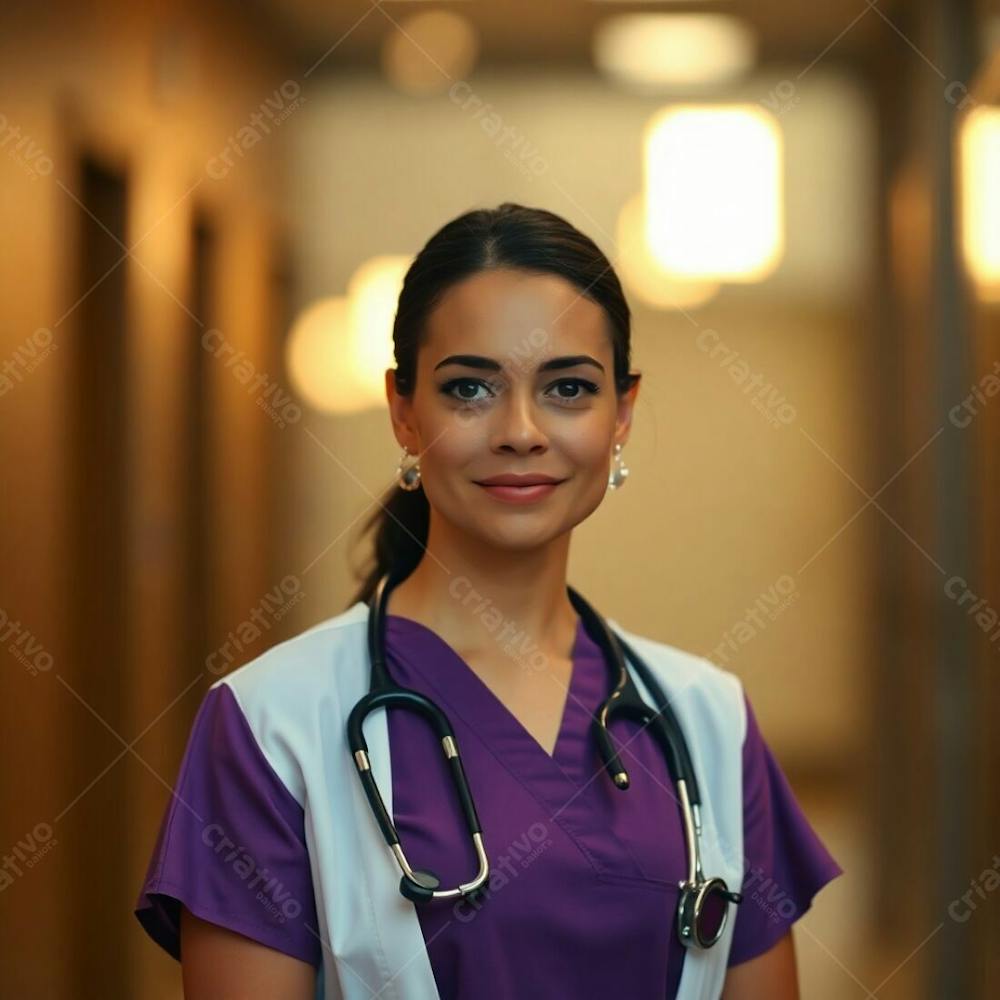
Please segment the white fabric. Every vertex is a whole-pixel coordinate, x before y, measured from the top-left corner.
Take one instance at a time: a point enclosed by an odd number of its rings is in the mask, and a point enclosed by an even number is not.
[[[350,710],[369,689],[370,673],[367,651],[367,606],[360,601],[342,613],[273,648],[215,683],[229,685],[264,755],[303,809],[319,925],[315,930],[323,944],[323,969],[317,985],[317,1000],[440,1000],[415,908],[399,891],[399,870],[366,800],[347,744],[346,721]],[[627,631],[610,618],[607,623],[627,640],[655,674],[682,725],[702,792],[702,859],[706,876],[723,875],[731,889],[738,889],[743,879],[742,808],[742,745],[747,722],[739,679],[699,657]],[[732,908],[722,939],[710,950],[687,949],[678,995],[681,1000],[717,1000],[721,993],[736,912]],[[373,712],[364,724],[373,771],[388,811],[392,814],[392,781],[386,712]],[[651,693],[632,671],[641,694],[652,705]]]

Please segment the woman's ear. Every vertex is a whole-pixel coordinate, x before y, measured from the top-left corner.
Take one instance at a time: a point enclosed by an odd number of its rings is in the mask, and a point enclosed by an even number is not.
[[[418,439],[412,420],[412,398],[400,393],[396,387],[396,369],[390,368],[385,371],[385,387],[391,421],[394,435],[400,447],[406,447],[412,454],[416,454],[419,450],[417,443]]]
[[[630,373],[631,384],[627,390],[619,395],[617,405],[616,425],[614,440],[624,446],[627,441],[630,432],[635,403],[641,380],[641,372]]]
[[[398,395],[395,384],[395,369],[389,368],[385,370],[384,377],[385,394],[390,411],[390,416],[393,416],[394,401]]]

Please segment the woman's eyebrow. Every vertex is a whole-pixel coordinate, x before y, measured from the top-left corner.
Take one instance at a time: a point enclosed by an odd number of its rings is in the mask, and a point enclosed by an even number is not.
[[[444,359],[435,366],[435,371],[447,365],[457,365],[493,371],[503,370],[501,364],[495,360],[487,357],[475,355],[451,355]],[[561,369],[585,364],[595,366],[603,373],[605,369],[596,359],[587,355],[573,355],[550,359],[538,366],[538,372]]]

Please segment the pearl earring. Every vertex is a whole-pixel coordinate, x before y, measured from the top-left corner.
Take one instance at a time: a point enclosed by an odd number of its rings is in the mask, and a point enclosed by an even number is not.
[[[407,467],[403,467],[408,455],[408,449],[404,447],[399,463],[396,470],[396,478],[399,485],[404,491],[414,491],[419,488],[421,480],[421,475],[419,463],[419,458]]]
[[[622,458],[622,444],[616,443],[614,447],[613,461],[614,465],[609,475],[608,483],[608,487],[613,490],[619,489],[624,483],[629,473],[629,471]]]

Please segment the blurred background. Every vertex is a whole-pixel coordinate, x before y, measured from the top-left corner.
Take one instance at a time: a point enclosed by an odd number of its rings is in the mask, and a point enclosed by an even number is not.
[[[983,998],[1000,996],[1000,827],[997,790],[1000,642],[1000,4],[995,0],[829,0],[825,3],[408,0],[7,3],[0,10],[0,337],[0,618],[4,779],[0,791],[0,996],[15,998],[180,998],[180,968],[147,939],[131,913],[194,714],[209,684],[273,644],[345,608],[367,553],[359,528],[392,480],[399,455],[382,395],[395,297],[407,262],[442,223],[469,209],[513,201],[555,210],[593,237],[616,265],[634,311],[634,366],[645,374],[627,457],[630,484],[576,530],[570,581],[623,626],[704,655],[741,676],[766,736],[815,828],[845,870],[795,926],[804,998]]]

